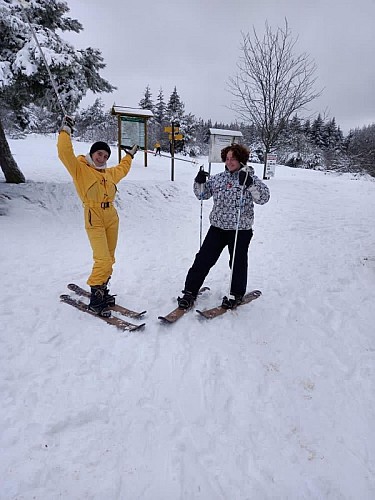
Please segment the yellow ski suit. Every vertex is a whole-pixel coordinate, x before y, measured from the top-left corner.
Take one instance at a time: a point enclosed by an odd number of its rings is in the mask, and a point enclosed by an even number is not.
[[[72,177],[75,187],[84,207],[85,228],[92,248],[94,262],[91,274],[86,282],[90,286],[97,286],[106,283],[112,274],[113,265],[115,261],[115,252],[118,236],[119,221],[117,212],[113,204],[117,189],[116,184],[127,175],[131,167],[132,156],[127,153],[117,166],[101,170],[97,170],[91,166],[84,155],[75,156],[70,136],[66,131],[60,131],[58,138],[58,156]]]

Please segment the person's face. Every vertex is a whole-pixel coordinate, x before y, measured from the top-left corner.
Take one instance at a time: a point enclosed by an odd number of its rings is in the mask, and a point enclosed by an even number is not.
[[[228,169],[230,172],[234,172],[240,169],[240,163],[233,155],[233,151],[229,150],[227,154],[225,164]]]
[[[99,167],[102,167],[107,161],[109,157],[108,152],[104,150],[98,150],[92,154],[92,159],[95,165]]]

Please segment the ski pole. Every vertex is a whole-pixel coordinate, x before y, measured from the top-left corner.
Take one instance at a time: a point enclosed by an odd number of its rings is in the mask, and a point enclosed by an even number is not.
[[[204,185],[202,184],[200,184],[200,249],[202,245],[202,234],[203,216],[203,195]],[[203,171],[204,167],[202,164],[200,167],[200,171]]]
[[[50,70],[46,59],[42,49],[37,38],[36,33],[29,19],[23,4],[23,0],[19,0],[20,5],[24,16],[28,24],[34,39],[39,50],[44,63],[48,74],[53,88],[56,94],[58,102],[62,110],[64,115],[68,115],[68,114],[64,106],[58,91],[57,87]]]
[[[228,293],[228,297],[230,297],[232,284],[233,274],[235,259],[236,249],[238,236],[240,217],[243,205],[243,199],[244,191],[246,186],[246,182],[248,175],[248,171],[246,171],[246,175],[244,183],[241,190],[241,193],[237,218],[235,237],[235,238],[232,257],[232,262],[230,276],[229,288]]]
[[[195,166],[198,162],[195,160],[188,160],[183,158],[175,157],[173,158],[178,161],[182,161],[186,162],[191,163]],[[149,153],[154,155],[154,151],[148,149],[144,151],[147,153]],[[161,154],[160,156],[162,157],[171,158],[171,156],[166,154]]]
[[[203,200],[202,195],[203,191],[203,187],[201,184],[200,191],[201,189],[200,198],[201,198],[200,203],[200,249],[202,245],[202,229],[203,211]]]

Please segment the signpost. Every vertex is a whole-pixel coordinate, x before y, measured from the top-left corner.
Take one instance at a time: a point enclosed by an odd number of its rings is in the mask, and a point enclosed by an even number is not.
[[[144,149],[144,166],[147,167],[147,120],[155,115],[150,110],[131,108],[120,106],[114,106],[112,108],[112,114],[118,116],[118,151],[119,163],[121,160],[121,149],[125,147],[130,149],[136,143],[140,148]]]
[[[131,148],[133,144],[138,144],[139,147],[143,149],[145,148],[145,139],[144,120],[143,118],[128,116],[120,116],[121,126],[121,134],[120,147],[127,147]]]
[[[266,159],[266,168],[265,179],[270,179],[270,178],[275,176],[275,169],[277,161],[277,156],[276,154],[268,153]]]
[[[172,121],[170,126],[168,126],[164,128],[164,132],[168,133],[169,135],[170,146],[171,160],[171,181],[174,181],[174,163],[175,157],[174,159],[175,149],[175,141],[178,141],[183,140],[184,136],[183,135],[179,133],[179,123],[174,121]]]

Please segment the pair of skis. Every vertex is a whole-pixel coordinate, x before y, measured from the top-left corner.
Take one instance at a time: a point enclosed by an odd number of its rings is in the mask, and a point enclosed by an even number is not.
[[[227,311],[235,309],[240,306],[249,303],[261,296],[261,291],[257,290],[253,290],[245,295],[241,303],[231,309],[225,308],[220,305],[209,309],[201,310],[197,309],[196,311],[200,316],[202,318],[208,319],[212,319],[222,315],[226,313]],[[190,311],[193,307],[185,309],[176,308],[167,315],[157,317],[164,323],[171,324],[175,322],[183,316],[186,312]],[[205,287],[198,292],[200,293],[208,289]]]
[[[116,327],[123,331],[133,331],[143,329],[146,323],[139,324],[135,324],[113,315],[109,317],[100,316],[89,310],[88,305],[84,302],[69,295],[64,294],[60,296],[60,300],[78,309],[101,319],[107,323]],[[146,311],[139,312],[133,311],[125,307],[116,304],[116,305],[109,307],[110,310],[133,319],[141,319],[146,312]],[[83,297],[90,298],[90,292],[82,288],[75,284],[68,284],[67,287],[78,295]]]
[[[107,323],[112,325],[124,331],[133,331],[145,328],[145,323],[135,324],[113,315],[109,317],[100,316],[89,310],[88,305],[84,302],[69,295],[64,294],[60,296],[60,300],[78,309],[101,319]],[[194,307],[187,309],[182,309],[178,307],[165,316],[159,316],[158,319],[165,324],[170,324],[174,323]],[[210,319],[223,315],[229,310],[234,310],[225,308],[220,305],[207,310],[196,310],[199,314],[201,318]],[[146,311],[137,312],[117,304],[109,308],[109,309],[122,315],[135,319],[141,319]],[[262,291],[254,290],[244,296],[242,302],[235,307],[235,308],[248,303],[260,297]],[[78,295],[89,298],[91,293],[75,284],[69,284],[68,288]],[[208,287],[202,287],[199,293],[200,294],[209,289]]]

